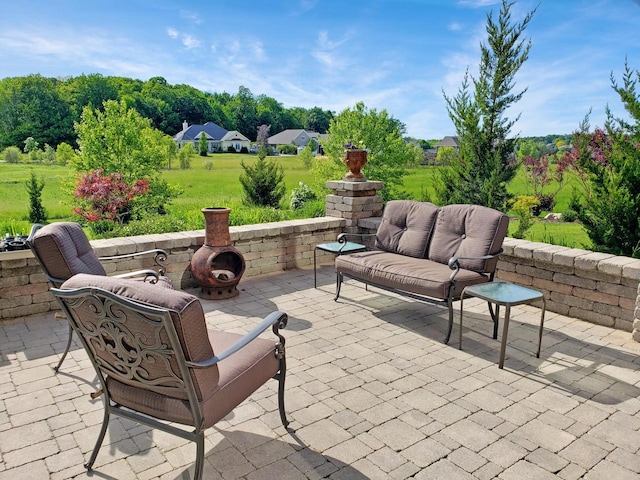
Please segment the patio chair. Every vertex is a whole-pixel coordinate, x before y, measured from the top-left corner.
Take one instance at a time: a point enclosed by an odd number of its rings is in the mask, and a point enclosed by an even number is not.
[[[107,430],[110,413],[178,436],[196,443],[195,479],[202,478],[204,455],[204,430],[218,422],[271,378],[279,380],[278,397],[280,418],[286,429],[289,425],[284,410],[284,387],[286,371],[284,339],[278,330],[286,326],[288,316],[279,310],[271,313],[246,335],[207,330],[202,306],[195,296],[176,290],[159,291],[151,285],[126,279],[80,274],[63,283],[60,289],[52,289],[79,337],[97,373],[102,388],[92,398],[104,394],[104,420],[93,451],[85,467],[91,470]],[[278,339],[257,338],[270,327]]]
[[[156,249],[130,254],[106,257],[98,257],[91,246],[87,237],[79,224],[71,222],[57,222],[45,226],[34,224],[26,242],[43,269],[49,283],[54,287],[59,287],[62,283],[76,274],[83,273],[107,276],[101,261],[105,261],[142,256],[154,256],[154,269],[147,269],[118,275],[118,277],[136,277],[142,281],[147,281],[166,288],[174,288],[166,275],[166,268],[163,263],[167,258],[167,254],[164,250]],[[67,345],[54,371],[58,371],[71,347],[72,337],[72,328],[70,323]]]

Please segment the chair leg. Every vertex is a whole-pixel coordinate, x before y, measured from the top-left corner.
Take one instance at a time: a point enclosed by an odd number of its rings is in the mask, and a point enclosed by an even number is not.
[[[493,305],[491,302],[487,302],[489,311],[493,322],[494,324],[493,335],[493,339],[497,339],[498,334],[499,318],[499,305],[496,305],[496,309],[494,312]]]
[[[109,421],[109,399],[105,397],[105,409],[102,426],[91,456],[88,462],[84,465],[87,470],[91,471],[94,463],[103,441],[108,427]]]
[[[280,371],[277,376],[279,384],[278,389],[278,400],[279,410],[281,421],[284,427],[288,429],[289,422],[286,416],[284,405],[284,392],[286,373],[286,359],[283,357],[280,361]]]
[[[334,298],[334,302],[338,300],[340,294],[341,286],[343,280],[343,276],[340,272],[336,272],[336,294]]]
[[[451,294],[448,299],[448,313],[449,311],[448,327],[446,335],[444,341],[445,344],[448,344],[451,336],[453,324],[453,300]]]
[[[200,431],[197,435],[195,440],[196,446],[196,460],[194,472],[194,480],[201,480],[203,475],[204,459],[204,432]]]
[[[69,327],[67,344],[63,354],[58,363],[54,368],[54,372],[58,373],[59,370],[66,356],[70,349],[72,341],[73,329],[70,322],[68,322],[68,329]]]

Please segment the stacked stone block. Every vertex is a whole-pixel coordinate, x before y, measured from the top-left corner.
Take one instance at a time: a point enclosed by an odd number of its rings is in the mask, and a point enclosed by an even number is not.
[[[548,310],[594,323],[627,331],[640,328],[639,322],[633,322],[636,307],[640,277],[640,260],[584,250],[508,238],[504,241],[504,253],[500,258],[497,269],[498,279],[537,289],[545,294]],[[637,330],[633,337],[640,341]]]
[[[376,193],[384,187],[384,183],[373,181],[357,182],[352,182],[351,181],[330,181],[326,183],[327,188],[332,189],[332,194],[326,196],[326,215],[345,219],[346,223],[345,228],[345,233],[360,233],[358,226],[360,220],[372,217],[382,217],[383,202],[381,197]]]
[[[235,227],[230,227],[231,241],[244,256],[246,263],[245,277],[308,266],[313,264],[313,251],[316,244],[334,241],[344,229],[344,220],[333,216]],[[59,309],[58,303],[49,292],[49,286],[40,266],[29,250],[0,253],[0,321]],[[177,288],[186,289],[197,287],[190,270],[190,261],[193,254],[204,242],[204,230],[98,240],[90,242],[98,256],[110,256],[144,251],[155,248],[161,248],[168,251],[167,274]],[[153,262],[148,256],[134,259],[104,262],[105,269],[109,275],[150,268]],[[319,254],[318,260],[328,260],[334,258],[328,254],[325,258]]]

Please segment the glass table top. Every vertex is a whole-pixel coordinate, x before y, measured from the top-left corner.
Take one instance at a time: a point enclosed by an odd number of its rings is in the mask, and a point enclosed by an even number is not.
[[[353,242],[346,242],[346,244],[341,243],[337,242],[333,242],[329,243],[320,244],[316,245],[316,248],[326,251],[330,252],[339,253],[344,253],[367,249],[365,245]]]
[[[475,296],[490,301],[505,304],[515,304],[543,298],[543,294],[535,290],[506,282],[490,282],[482,284],[469,286],[464,289],[465,295]]]

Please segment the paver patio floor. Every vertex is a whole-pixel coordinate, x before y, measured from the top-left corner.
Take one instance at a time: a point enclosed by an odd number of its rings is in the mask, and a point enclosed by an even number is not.
[[[241,280],[241,295],[231,300],[203,302],[210,327],[244,333],[274,309],[288,313],[286,408],[294,432],[284,430],[277,414],[276,381],[270,382],[207,433],[205,479],[408,479],[640,479],[640,346],[628,334],[548,312],[540,359],[535,358],[539,309],[531,306],[513,307],[504,370],[498,369],[499,340],[490,339],[492,329],[485,303],[475,299],[465,299],[464,351],[457,350],[458,308],[451,345],[443,345],[447,309],[392,295],[351,281],[344,284],[339,302],[333,302],[333,268],[325,265],[319,271],[319,289],[313,289],[313,270],[305,269]],[[0,323],[0,480],[86,478],[83,464],[92,450],[102,418],[102,399],[89,399],[98,382],[85,353],[77,341],[57,376],[51,369],[64,349],[68,324],[49,313]],[[164,479],[192,478],[195,444],[113,417],[91,478],[118,479]]]

